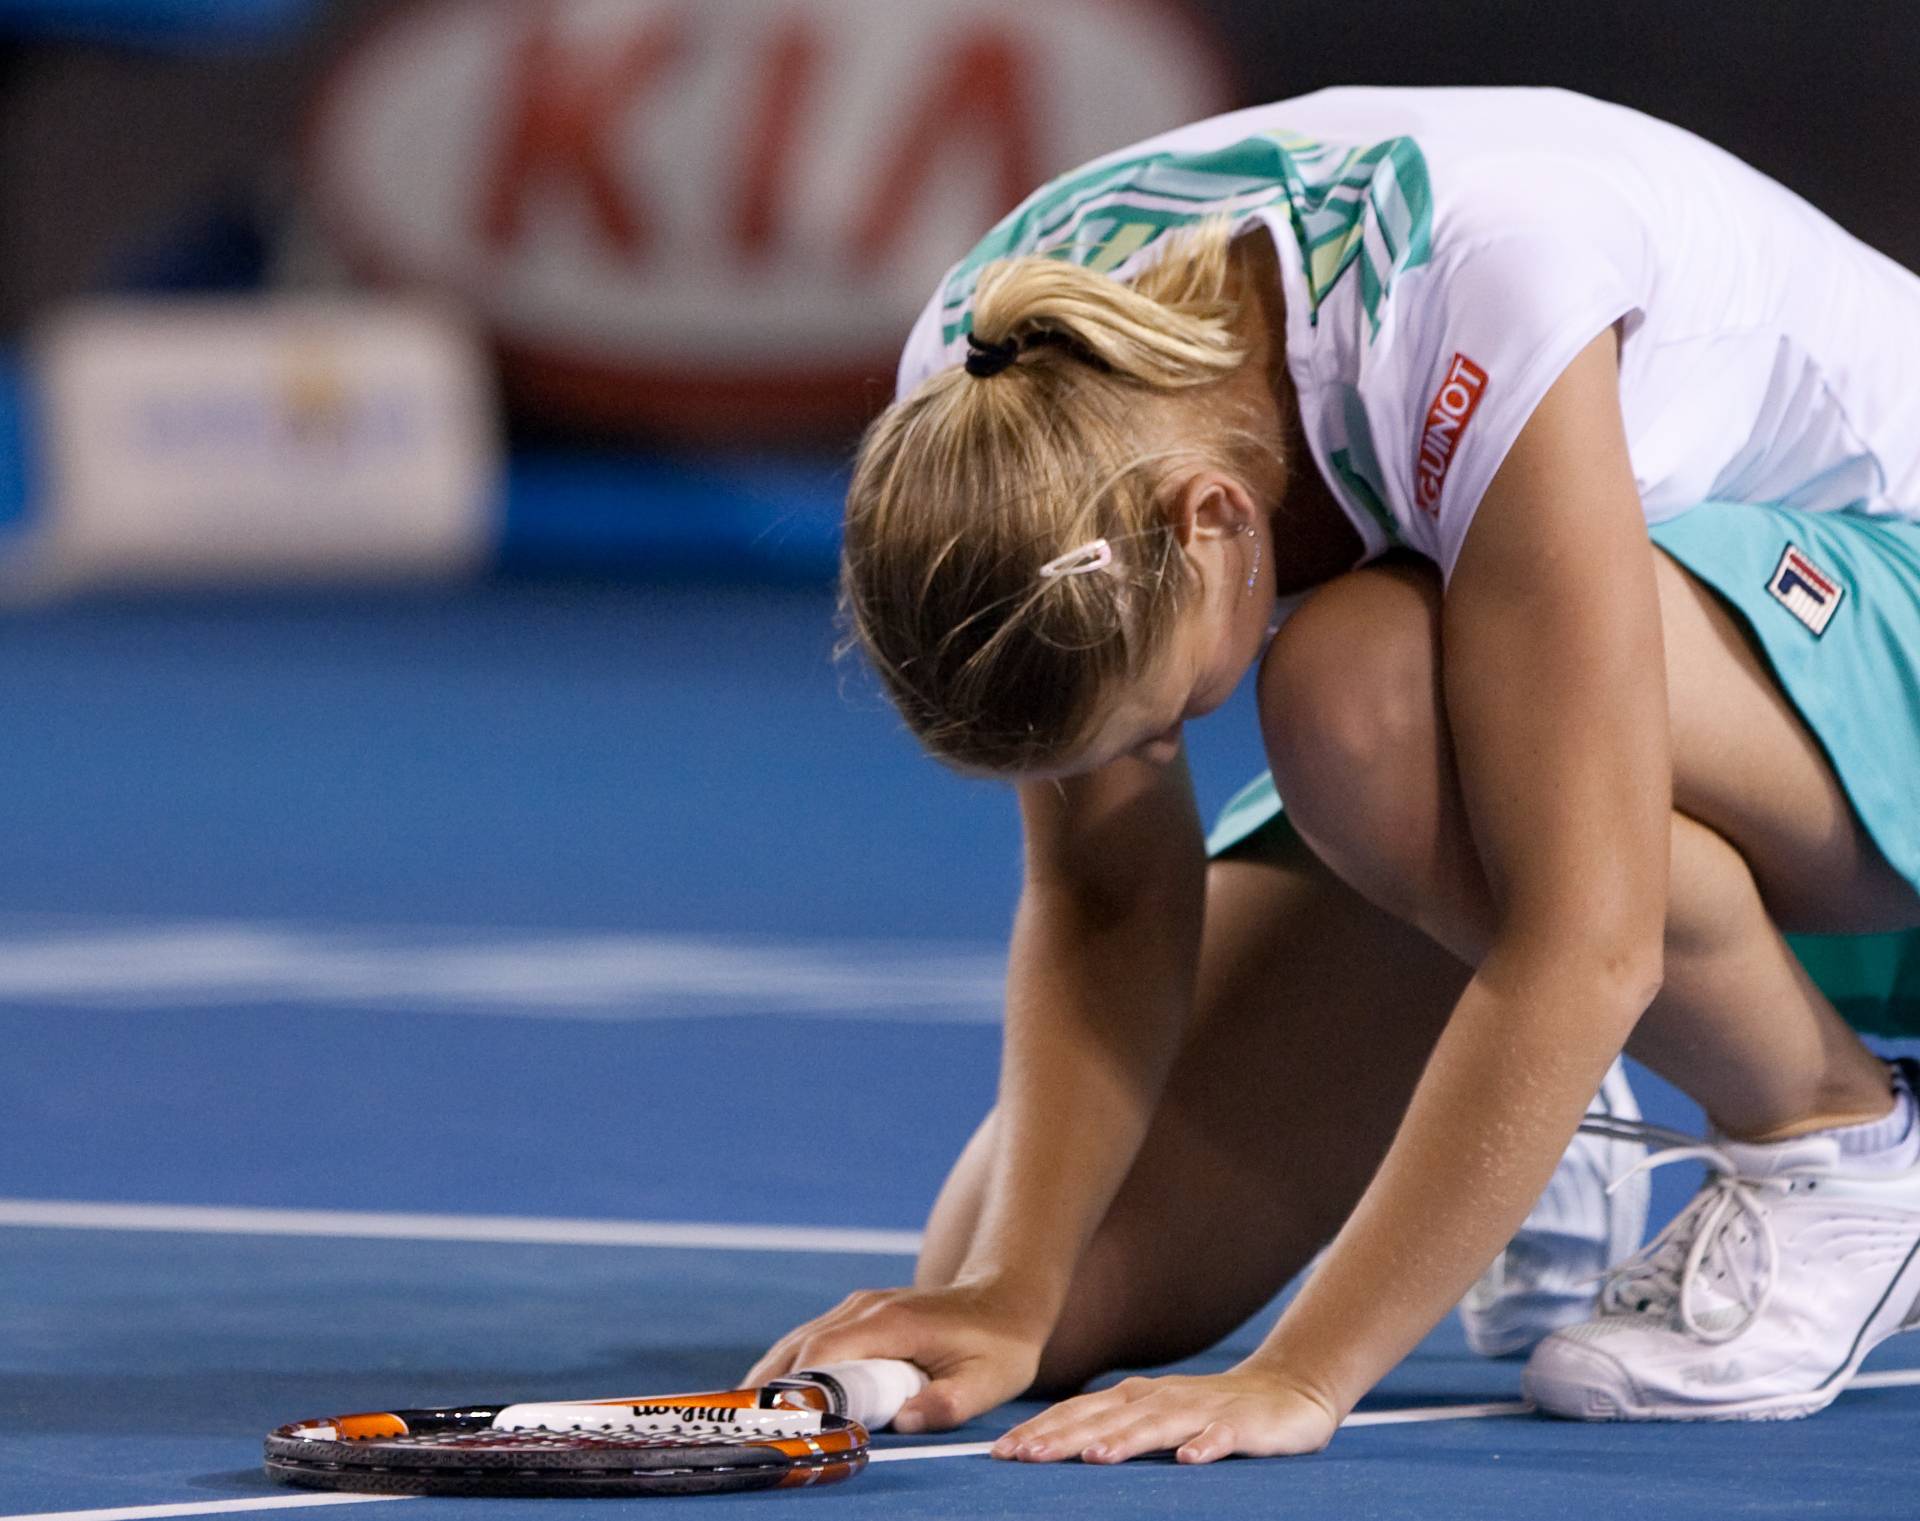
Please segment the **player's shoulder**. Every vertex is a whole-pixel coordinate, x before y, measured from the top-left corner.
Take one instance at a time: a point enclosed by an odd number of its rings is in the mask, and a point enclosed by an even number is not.
[[[1249,107],[1184,124],[1110,150],[1037,186],[942,274],[907,335],[896,377],[896,395],[904,397],[938,370],[958,363],[963,351],[964,311],[972,281],[966,278],[992,259],[1021,251],[1046,237],[1068,213],[1078,211],[1083,221],[1087,206],[1106,203],[1140,188],[1136,182],[1168,161],[1200,158],[1235,144],[1286,132],[1289,117],[1350,92],[1337,89]],[[1190,197],[1193,186],[1185,185],[1179,194]]]
[[[1412,219],[1419,201],[1419,234],[1395,256],[1398,265],[1431,262],[1443,278],[1481,246],[1530,233],[1535,245],[1589,242],[1613,211],[1606,205],[1605,180],[1589,164],[1620,117],[1649,120],[1627,110],[1559,89],[1432,88],[1355,85],[1335,87],[1207,118],[1113,150],[1038,187],[942,276],[911,329],[898,366],[896,395],[906,395],[934,373],[959,361],[968,271],[1045,233],[1054,199],[1070,210],[1129,193],[1128,168],[1169,181],[1148,187],[1156,193],[1191,196],[1201,182],[1244,191],[1254,181],[1233,177],[1268,173],[1295,204],[1295,218],[1316,219],[1315,251],[1331,242],[1325,225],[1339,219],[1356,173],[1380,175],[1364,204],[1391,204]],[[1219,155],[1257,140],[1267,152],[1223,165]],[[1163,165],[1185,159],[1193,170],[1174,186]]]

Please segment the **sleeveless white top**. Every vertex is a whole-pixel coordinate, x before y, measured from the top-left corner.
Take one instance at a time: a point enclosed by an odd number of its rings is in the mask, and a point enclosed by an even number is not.
[[[1047,252],[1126,280],[1163,252],[1168,232],[1209,215],[1268,227],[1279,254],[1291,372],[1314,461],[1366,542],[1368,558],[1405,544],[1450,574],[1482,495],[1526,419],[1575,354],[1615,321],[1622,322],[1621,399],[1635,475],[1650,524],[1709,500],[1762,501],[1808,511],[1848,510],[1920,520],[1920,279],[1858,240],[1791,192],[1696,136],[1633,111],[1557,90],[1344,88],[1216,117],[1110,155],[1037,190],[946,275],[912,331],[899,370],[900,395],[965,356],[973,289],[985,264],[1014,253]]]

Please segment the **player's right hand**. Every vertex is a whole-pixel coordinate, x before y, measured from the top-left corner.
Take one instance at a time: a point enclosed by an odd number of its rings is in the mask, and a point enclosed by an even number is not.
[[[1035,1379],[1044,1336],[1026,1328],[1003,1294],[984,1284],[959,1284],[937,1289],[901,1289],[855,1292],[833,1309],[786,1334],[755,1366],[745,1381],[752,1387],[808,1366],[867,1358],[900,1358],[915,1363],[928,1374],[929,1385],[900,1409],[892,1428],[905,1433],[950,1429],[1024,1392]]]

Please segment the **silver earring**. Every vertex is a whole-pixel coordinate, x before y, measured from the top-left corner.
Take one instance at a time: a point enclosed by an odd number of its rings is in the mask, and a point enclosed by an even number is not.
[[[1243,525],[1242,532],[1254,538],[1254,553],[1253,564],[1246,582],[1246,589],[1248,596],[1253,594],[1261,563],[1262,547],[1255,527],[1250,523]]]

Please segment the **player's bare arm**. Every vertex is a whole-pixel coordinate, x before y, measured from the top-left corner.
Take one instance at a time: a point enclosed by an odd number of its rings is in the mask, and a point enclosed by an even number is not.
[[[1061,1405],[1007,1434],[1001,1453],[1036,1460],[1085,1455],[1111,1461],[1173,1447],[1188,1461],[1321,1446],[1351,1406],[1449,1310],[1538,1196],[1600,1079],[1659,986],[1671,785],[1658,601],[1618,416],[1613,333],[1595,339],[1546,396],[1487,493],[1446,599],[1446,699],[1469,810],[1499,915],[1492,942],[1440,1041],[1387,1162],[1316,1273],[1257,1353],[1220,1379],[1139,1380]],[[1313,778],[1306,790],[1322,796],[1338,778]],[[1590,575],[1591,555],[1611,568],[1607,577]]]
[[[1012,940],[995,1153],[970,1239],[931,1244],[916,1288],[860,1293],[782,1339],[748,1377],[749,1384],[819,1362],[878,1356],[912,1358],[933,1380],[895,1419],[900,1430],[939,1429],[961,1423],[1031,1385],[1075,1267],[1139,1147],[1181,1037],[1198,947],[1204,855],[1185,762],[1125,754],[1086,774],[1025,782],[1018,788],[1025,838],[1025,877]]]

